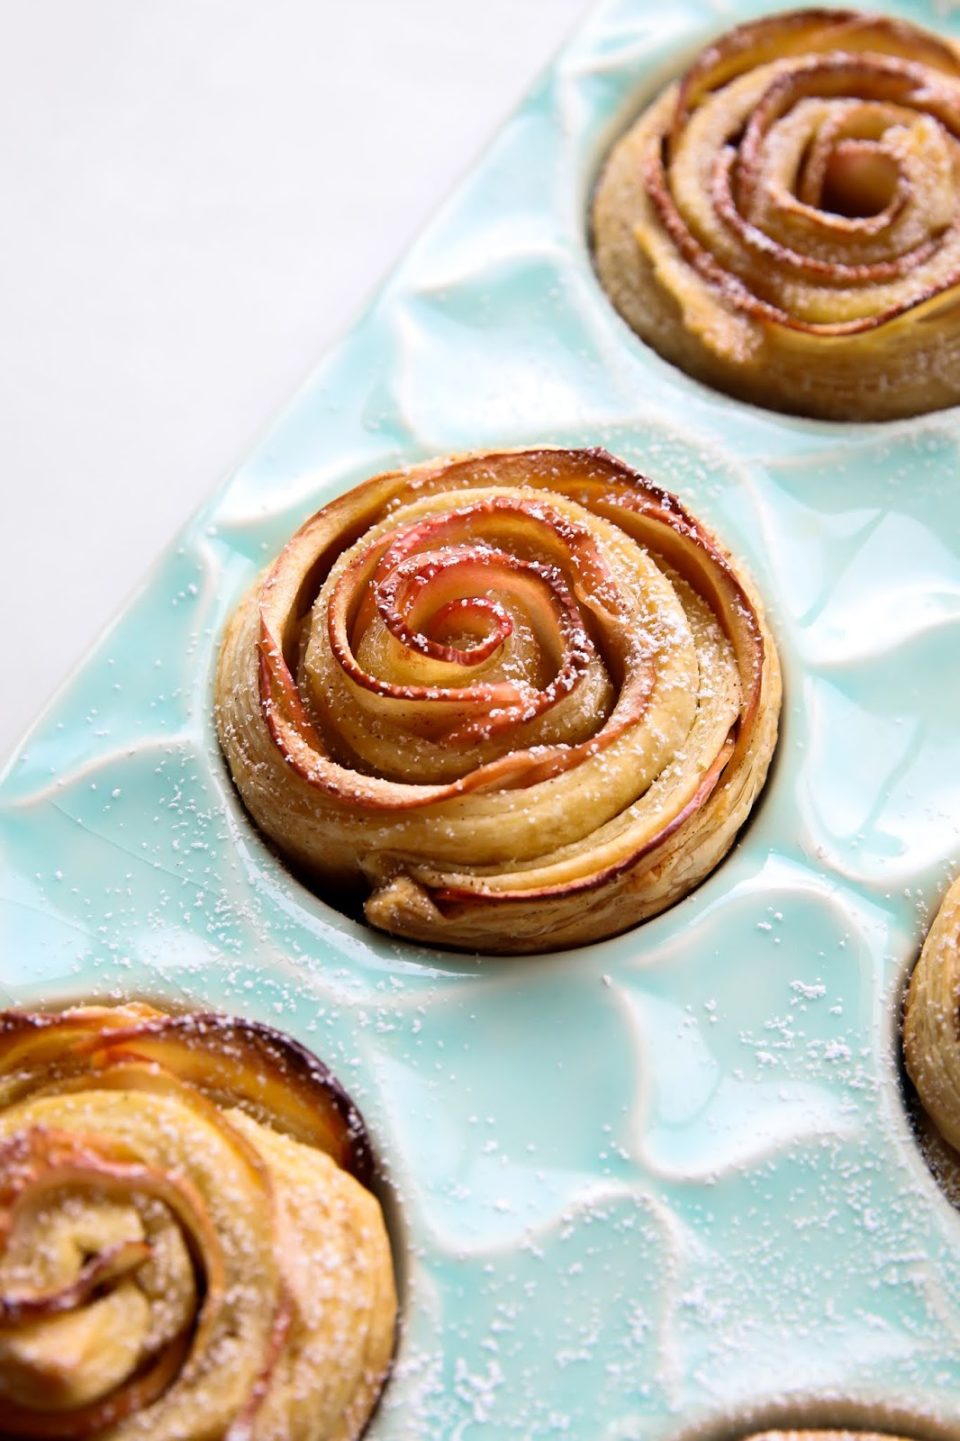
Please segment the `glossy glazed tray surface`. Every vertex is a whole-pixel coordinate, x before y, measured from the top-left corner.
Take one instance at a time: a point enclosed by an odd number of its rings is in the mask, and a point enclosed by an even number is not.
[[[323,364],[250,460],[195,518],[14,758],[2,786],[2,989],[6,1002],[31,1003],[94,993],[221,1006],[283,1027],[324,1057],[363,1107],[396,1193],[396,1236],[405,1256],[404,1322],[395,1375],[369,1435],[384,1440],[569,1436],[624,1441],[736,1430],[744,1413],[827,1416],[831,1400],[907,1413],[949,1431],[960,1405],[960,1224],[920,1161],[899,1094],[895,1016],[900,988],[957,855],[960,578],[959,416],[953,411],[886,426],[829,425],[764,413],[702,389],[640,345],[606,303],[591,269],[584,225],[590,188],[605,147],[650,94],[710,35],[770,6],[619,2],[600,5],[340,347]],[[210,695],[218,635],[254,573],[317,506],[375,471],[451,451],[542,442],[606,446],[679,495],[754,572],[779,640],[787,690],[774,775],[737,850],[689,899],[625,937],[565,954],[511,961],[445,956],[389,940],[332,912],[287,875],[247,823],[214,743]],[[960,18],[917,3],[897,12],[955,35]]]

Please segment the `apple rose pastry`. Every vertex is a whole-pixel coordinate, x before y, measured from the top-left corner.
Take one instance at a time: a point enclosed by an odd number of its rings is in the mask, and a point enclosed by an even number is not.
[[[378,1202],[359,1180],[369,1174],[369,1153],[360,1116],[321,1063],[290,1040],[261,1025],[209,1015],[165,1015],[145,1005],[80,1008],[57,1014],[0,1013],[0,1437],[175,1441],[342,1441],[360,1436],[378,1395],[392,1351],[396,1304],[390,1251]]]
[[[593,219],[596,264],[603,287],[629,324],[663,356],[709,384],[764,406],[813,416],[850,420],[880,420],[938,409],[960,401],[960,53],[955,45],[898,19],[827,9],[786,13],[743,25],[706,47],[682,78],[657,98],[612,150],[596,190]]]
[[[695,886],[730,847],[763,782],[775,740],[780,688],[776,654],[757,606],[729,558],[677,501],[604,452],[541,449],[459,457],[378,476],[325,507],[301,528],[239,606],[223,641],[216,688],[219,735],[239,791],[258,825],[329,894],[361,893],[369,922],[397,935],[450,946],[498,952],[540,951],[610,936],[663,909]]]
[[[905,1064],[923,1109],[918,1125],[921,1146],[932,1170],[953,1204],[960,1204],[960,995],[960,877],[947,891],[925,942],[910,981],[904,1013],[903,1040]]]

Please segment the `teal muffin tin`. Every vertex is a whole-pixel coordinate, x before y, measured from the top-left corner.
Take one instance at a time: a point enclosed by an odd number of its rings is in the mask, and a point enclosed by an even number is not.
[[[899,1075],[898,1010],[903,984],[960,851],[960,414],[954,410],[887,425],[823,424],[758,410],[703,388],[638,342],[605,300],[591,267],[586,228],[590,190],[606,147],[651,94],[709,37],[770,4],[608,0],[595,10],[337,349],[327,358],[247,462],[193,519],[15,754],[0,787],[2,1000],[23,1006],[92,995],[224,1008],[283,1028],[324,1057],[363,1107],[386,1173],[405,1294],[395,1371],[368,1435],[378,1441],[490,1441],[561,1436],[588,1441],[666,1441],[735,1436],[762,1422],[865,1423],[924,1437],[960,1435],[960,1222],[919,1157]],[[331,910],[287,873],[249,823],[228,780],[212,728],[211,688],[219,635],[241,593],[299,523],[324,502],[376,471],[452,451],[540,443],[604,445],[680,496],[753,571],[780,645],[786,684],[781,741],[769,783],[738,846],[701,887],[667,913],[616,939],[564,953],[509,960],[444,954],[391,940]],[[896,12],[956,35],[960,14],[906,2]]]

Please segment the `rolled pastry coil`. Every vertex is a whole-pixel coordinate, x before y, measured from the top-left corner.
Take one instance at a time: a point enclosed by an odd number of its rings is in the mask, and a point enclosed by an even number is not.
[[[960,996],[960,878],[949,887],[928,934],[910,981],[904,1010],[903,1041],[905,1064],[923,1109],[920,1125],[920,1142],[930,1165],[954,1205],[960,1203]]]
[[[385,1377],[393,1346],[396,1304],[390,1248],[378,1202],[357,1176],[369,1177],[370,1152],[360,1116],[324,1066],[292,1041],[263,1026],[206,1015],[165,1015],[145,1005],[78,1008],[59,1013],[0,1013],[0,1437],[93,1438],[187,1441],[214,1436],[240,1441],[352,1441],[363,1431]]]
[[[879,420],[934,410],[960,401],[960,54],[955,44],[898,19],[844,10],[795,11],[744,24],[708,45],[679,80],[660,95],[613,148],[600,177],[593,205],[593,235],[598,275],[611,300],[635,331],[669,360],[711,385],[764,406],[828,419]]]
[[[749,583],[713,537],[675,499],[605,452],[543,449],[461,456],[375,477],[321,510],[301,528],[241,602],[224,636],[216,684],[217,730],[238,790],[256,823],[327,896],[359,895],[370,923],[399,936],[455,947],[502,952],[543,951],[623,932],[683,896],[714,867],[732,843],[763,782],[776,739],[781,684],[775,648]]]

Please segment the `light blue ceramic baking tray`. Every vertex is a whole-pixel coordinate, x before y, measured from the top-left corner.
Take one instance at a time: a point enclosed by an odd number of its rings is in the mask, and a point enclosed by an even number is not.
[[[882,1413],[920,1436],[960,1434],[960,1223],[920,1160],[901,1098],[896,1030],[900,990],[960,849],[960,412],[877,426],[816,423],[760,411],[704,389],[645,349],[607,304],[591,270],[585,224],[590,187],[610,139],[706,38],[770,4],[610,0],[598,7],[342,343],[319,368],[255,453],[191,522],[29,736],[2,781],[2,992],[11,1004],[136,994],[224,1008],[281,1026],[321,1054],[362,1104],[392,1185],[406,1292],[396,1371],[370,1433],[378,1441],[485,1441],[562,1436],[587,1441],[733,1436],[755,1419],[838,1421]],[[395,942],[333,912],[286,874],[245,819],[219,757],[211,717],[212,674],[220,629],[253,575],[315,507],[374,472],[448,451],[539,442],[606,446],[676,492],[754,572],[779,640],[787,685],[782,737],[771,781],[740,845],[704,885],[670,912],[615,940],[562,954],[507,961],[444,955]],[[958,34],[955,11],[904,2],[899,12]]]

